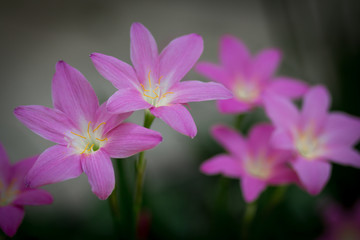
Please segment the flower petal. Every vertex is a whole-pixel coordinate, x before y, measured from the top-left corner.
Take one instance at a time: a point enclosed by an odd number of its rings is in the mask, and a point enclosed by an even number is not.
[[[233,94],[222,85],[218,83],[210,82],[204,83],[206,82],[194,81],[186,81],[184,82],[180,82],[176,84],[168,91],[175,92],[169,96],[169,102],[174,103],[183,103],[194,102],[214,100],[221,99],[225,99],[232,98]]]
[[[271,138],[270,141],[271,145],[275,148],[286,150],[295,150],[295,147],[293,139],[290,132],[282,129],[276,129],[273,133]]]
[[[276,71],[281,60],[281,54],[280,50],[276,49],[267,49],[262,51],[257,55],[253,61],[253,70],[256,74],[257,77],[261,77],[268,78],[272,76],[275,72]]]
[[[161,134],[153,130],[142,127],[132,123],[123,123],[118,126],[108,133],[108,141],[104,147],[106,151],[111,157],[116,158],[125,158],[135,154],[139,152],[151,149],[158,145],[162,140]]]
[[[272,92],[273,94],[277,94],[285,97],[292,98],[296,98],[300,97],[304,95],[308,89],[308,85],[304,82],[299,80],[287,77],[276,77],[278,78],[274,78],[268,87],[267,90]]]
[[[107,110],[111,113],[113,114],[118,113],[123,113],[130,112],[138,110],[147,109],[151,107],[152,107],[152,105],[145,101],[142,96],[140,92],[138,90],[130,88],[125,88],[127,89],[121,89],[119,90],[110,97],[107,102]]]
[[[331,160],[336,163],[343,165],[346,165],[358,168],[360,168],[360,153],[354,149],[350,147],[346,146],[341,146],[343,147],[334,147],[327,149],[327,150],[323,156]]]
[[[204,76],[212,80],[220,83],[225,85],[226,87],[230,89],[232,87],[231,83],[233,82],[231,78],[224,68],[215,64],[206,62],[199,62],[195,67],[195,71]]]
[[[247,48],[243,42],[234,37],[229,35],[226,35],[221,38],[220,43],[220,59],[223,66],[228,69],[234,72],[243,72],[245,67],[249,62],[251,56]]]
[[[218,174],[222,174],[228,177],[230,177],[239,178],[242,174],[243,170],[241,168],[241,164],[237,162],[234,158],[228,155],[224,154],[220,154],[213,157],[209,159],[202,163],[199,170],[205,174],[211,175]]]
[[[269,183],[273,185],[278,185],[294,183],[299,183],[299,180],[297,175],[295,171],[289,167],[285,165],[283,165],[283,166],[275,168],[272,173],[270,178],[266,181]]]
[[[250,104],[245,102],[240,101],[234,98],[230,99],[222,100],[217,101],[217,106],[218,110],[222,113],[229,114],[233,114],[238,113],[238,114],[246,112],[253,108],[253,105]]]
[[[269,146],[269,142],[271,137],[274,130],[274,127],[270,124],[266,123],[262,123],[256,125],[250,130],[248,143],[249,141],[249,147],[255,152],[259,151],[260,150],[267,149]]]
[[[50,204],[53,202],[53,198],[52,197],[49,193],[42,189],[27,189],[27,190],[19,194],[14,201],[13,204],[20,205],[41,205]]]
[[[64,146],[56,145],[49,148],[43,152],[30,170],[28,174],[25,178],[25,182],[31,187],[35,187],[67,180],[73,178],[78,177],[83,172],[81,167],[80,160],[80,155],[74,155],[71,149]]]
[[[293,168],[297,173],[301,181],[305,187],[308,192],[313,195],[316,195],[320,193],[328,181],[330,177],[331,169],[331,165],[330,163],[318,160],[307,160],[299,157],[296,161],[292,163]]]
[[[56,72],[53,78],[52,87],[53,104],[56,109],[60,110],[67,115],[69,119],[73,120],[75,124],[79,124],[83,120],[89,121],[95,117],[95,113],[99,105],[97,97],[93,89],[90,84],[82,74],[76,69],[69,65],[63,61],[59,61],[56,66]]]
[[[150,71],[157,77],[158,71],[157,66],[158,52],[157,45],[155,40],[152,35],[147,28],[140,23],[133,23],[131,27],[130,34],[131,49],[130,50],[131,55],[131,59],[135,69],[140,83],[145,83],[147,76]]]
[[[6,153],[5,149],[1,143],[0,144],[0,182],[3,181],[7,183],[10,179],[9,178],[10,170],[11,168],[9,159]]]
[[[242,136],[240,133],[233,129],[223,125],[216,125],[211,128],[211,133],[214,138],[218,142],[231,154],[235,156],[240,157],[244,156],[244,154],[246,154],[247,145],[246,141]]]
[[[38,158],[38,156],[34,156],[20,161],[16,163],[12,166],[12,179],[16,179],[17,184],[20,190],[25,189],[26,189],[26,186],[24,182],[24,178],[32,167]]]
[[[323,86],[315,86],[310,89],[305,95],[302,110],[302,121],[307,122],[313,122],[318,126],[322,126],[325,120],[330,104],[330,95],[327,89]]]
[[[14,111],[15,116],[26,126],[35,133],[48,140],[61,144],[67,144],[65,138],[65,132],[70,129],[74,128],[73,125],[65,114],[60,111],[56,109],[51,109],[43,106],[33,105],[28,106],[21,106],[17,107]]]
[[[197,132],[197,128],[195,123],[191,115],[187,109],[183,105],[179,104],[173,104],[175,105],[164,106],[153,108],[150,109],[151,113],[156,117],[161,119],[162,120],[175,130],[179,132],[192,138],[196,136]]]
[[[14,236],[22,221],[24,217],[24,212],[23,208],[15,206],[9,205],[4,207],[0,207],[0,227],[4,232],[7,236],[12,237]]]
[[[161,52],[159,61],[160,65],[160,76],[163,76],[162,80],[161,85],[168,89],[174,84],[182,79],[190,70],[198,60],[203,50],[203,40],[201,36],[196,34],[191,34],[182,36],[171,41],[167,47]]]
[[[297,108],[288,100],[284,98],[280,97],[276,97],[272,95],[267,95],[264,97],[265,109],[268,116],[276,127],[284,129],[291,129],[295,127],[298,123],[299,119],[299,113]]]
[[[93,193],[98,196],[99,199],[103,200],[107,199],[114,189],[115,185],[115,179],[113,166],[109,155],[104,151],[97,151],[97,152],[90,154],[86,156],[81,159],[81,164],[84,171],[88,178]]]
[[[343,146],[351,146],[359,141],[360,137],[360,118],[353,116],[340,112],[333,112],[327,116],[327,120],[325,125],[323,137],[330,148],[340,145]]]
[[[140,85],[133,67],[126,63],[114,57],[99,53],[91,53],[90,57],[94,65],[97,70],[104,78],[108,80],[118,89],[127,88],[131,88],[133,87],[138,88]]]
[[[260,193],[266,188],[266,184],[263,180],[255,178],[251,176],[246,175],[242,177],[241,182],[241,187],[245,201],[249,203],[257,199]]]
[[[103,135],[104,135],[111,130],[120,124],[132,114],[134,112],[128,112],[120,114],[112,114],[108,112],[106,108],[107,102],[104,102],[98,109],[96,114],[97,118],[95,126],[99,126],[102,123],[106,123],[99,128],[99,130],[102,130]]]

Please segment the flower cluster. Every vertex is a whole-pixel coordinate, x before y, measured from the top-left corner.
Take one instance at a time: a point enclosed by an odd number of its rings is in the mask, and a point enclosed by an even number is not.
[[[247,139],[235,131],[223,126],[215,126],[212,131],[214,138],[230,153],[215,156],[202,164],[201,171],[206,174],[223,174],[229,177],[241,179],[241,186],[245,200],[249,202],[255,200],[261,191],[268,185],[276,185],[290,183],[296,183],[313,195],[319,194],[330,178],[331,168],[329,160],[336,163],[360,168],[360,155],[353,147],[360,138],[360,119],[340,112],[328,113],[330,102],[330,94],[324,86],[316,86],[309,88],[305,83],[286,77],[272,77],[280,59],[280,54],[278,50],[271,49],[265,50],[252,59],[243,43],[231,36],[226,36],[221,39],[220,50],[221,66],[210,63],[199,63],[196,68],[202,74],[216,81],[223,83],[235,96],[231,99],[218,101],[219,111],[223,113],[243,113],[255,107],[263,107],[272,124],[260,124],[253,127]],[[300,112],[290,99],[303,96],[302,112]]]
[[[247,136],[232,128],[221,124],[214,126],[211,131],[212,136],[226,149],[227,153],[214,156],[203,163],[199,169],[206,174],[222,174],[228,177],[240,179],[245,202],[255,201],[267,186],[295,183],[312,195],[319,194],[330,178],[331,168],[329,161],[360,168],[360,155],[353,147],[360,139],[360,119],[340,112],[329,113],[330,95],[324,86],[309,87],[305,82],[289,77],[276,77],[275,73],[281,59],[280,51],[276,49],[266,49],[253,58],[242,42],[231,36],[224,36],[220,43],[220,65],[204,62],[196,65],[196,71],[217,82],[181,81],[197,62],[203,50],[203,38],[196,34],[189,34],[174,39],[159,53],[156,41],[147,28],[135,22],[130,29],[130,54],[132,66],[114,57],[94,52],[90,57],[97,71],[118,89],[108,100],[100,105],[94,90],[83,74],[62,60],[58,62],[52,81],[52,92],[53,108],[35,105],[18,106],[14,111],[15,117],[32,131],[55,144],[37,156],[19,162],[11,167],[4,150],[0,144],[0,227],[7,236],[14,236],[24,216],[24,205],[51,204],[52,196],[38,187],[63,181],[80,176],[84,172],[87,176],[92,192],[101,200],[107,199],[113,192],[116,182],[111,158],[126,158],[138,153],[137,178],[134,202],[135,221],[138,217],[141,206],[142,183],[145,168],[144,151],[154,148],[163,140],[159,132],[149,129],[154,118],[158,118],[180,133],[193,138],[197,133],[197,127],[186,105],[190,102],[217,100],[218,112],[229,114],[244,114],[256,107],[263,108],[272,123],[260,123],[252,127]],[[145,109],[145,120],[144,127],[125,121],[133,112]],[[292,100],[302,98],[302,111],[298,109]]]
[[[203,38],[196,34],[190,34],[174,39],[159,55],[155,40],[149,31],[140,23],[134,23],[131,27],[131,56],[133,67],[113,57],[94,52],[90,56],[97,70],[119,90],[105,102],[99,106],[98,99],[91,85],[79,71],[62,60],[57,63],[52,85],[53,108],[34,105],[17,107],[14,111],[15,116],[33,132],[56,144],[43,152],[38,157],[27,160],[10,169],[5,157],[1,155],[0,196],[0,226],[8,236],[13,236],[23,217],[23,205],[51,203],[51,197],[42,190],[33,189],[47,184],[51,184],[77,177],[84,172],[87,176],[93,192],[101,199],[107,199],[115,188],[115,176],[111,158],[125,158],[155,147],[163,140],[160,133],[132,123],[123,123],[135,110],[149,110],[153,116],[161,119],[177,131],[192,138],[197,134],[197,128],[191,115],[184,105],[190,102],[227,99],[232,97],[232,93],[219,83],[194,81],[179,82],[197,61],[203,50]]]

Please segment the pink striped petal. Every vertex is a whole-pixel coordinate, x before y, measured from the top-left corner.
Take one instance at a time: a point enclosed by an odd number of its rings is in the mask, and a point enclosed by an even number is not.
[[[330,106],[330,102],[331,98],[329,93],[327,89],[323,86],[315,86],[310,89],[305,96],[304,99],[302,110],[302,120],[305,122],[314,122],[317,126],[325,124],[324,123],[325,119],[327,115],[328,110]]]
[[[161,134],[153,130],[142,127],[132,123],[122,123],[107,134],[108,140],[104,148],[109,155],[114,158],[125,158],[135,154],[139,152],[151,149],[158,145],[162,140]]]
[[[112,114],[108,112],[106,108],[107,102],[104,102],[98,109],[96,115],[97,115],[96,122],[95,126],[99,126],[102,123],[106,123],[98,130],[102,130],[103,134],[104,135],[111,130],[120,124],[132,114],[134,112],[130,112],[119,114]]]
[[[238,113],[238,114],[246,112],[252,109],[254,107],[250,104],[245,102],[242,102],[234,98],[230,99],[222,100],[217,101],[217,105],[218,109],[221,113],[229,114],[233,114]]]
[[[174,84],[181,80],[190,70],[198,60],[203,50],[203,40],[201,36],[196,34],[191,34],[182,36],[171,41],[167,47],[161,52],[159,61],[160,65],[160,76],[163,76],[162,80],[161,85],[168,89]]]
[[[233,129],[223,125],[216,125],[212,127],[211,132],[212,135],[215,139],[218,142],[231,154],[240,158],[246,154],[247,149],[247,145],[246,141],[242,136],[240,133]]]
[[[50,204],[53,202],[53,198],[52,197],[49,193],[42,189],[27,189],[27,190],[19,194],[14,201],[13,204],[18,205],[41,205]]]
[[[142,95],[138,90],[131,88],[127,88],[125,89],[121,89],[119,90],[108,99],[107,104],[107,109],[110,113],[115,114],[137,111],[138,110],[147,109],[153,106],[147,102],[143,99]]]
[[[63,61],[59,61],[56,66],[56,72],[53,78],[52,87],[53,104],[56,109],[60,110],[67,115],[69,119],[73,120],[75,124],[79,124],[83,120],[87,121],[91,120],[95,117],[95,113],[99,105],[97,97],[93,89],[90,84],[82,74],[76,69],[69,65]]]
[[[140,86],[135,72],[132,66],[114,57],[99,53],[91,53],[90,57],[94,65],[97,70],[103,77],[111,82],[118,89],[135,87],[136,88]]]
[[[253,61],[253,71],[257,77],[261,77],[268,78],[272,76],[274,74],[278,67],[281,60],[281,53],[279,50],[275,49],[267,49],[262,51],[257,55]]]
[[[336,163],[343,165],[351,166],[353,167],[360,168],[360,153],[354,149],[348,146],[344,146],[340,147],[334,147],[327,149],[327,150],[323,156],[331,160]]]
[[[84,171],[88,178],[93,193],[98,196],[99,199],[103,200],[107,199],[112,192],[115,186],[115,179],[113,166],[109,155],[104,151],[97,151],[97,152],[90,154],[85,157],[81,158],[81,164]]]
[[[25,178],[25,182],[31,187],[36,187],[44,185],[63,181],[77,177],[83,172],[81,167],[80,160],[80,155],[74,155],[71,149],[64,146],[58,145],[49,148],[42,153],[31,169],[28,174]]]
[[[65,132],[74,127],[66,115],[60,111],[56,109],[51,109],[43,106],[33,105],[28,106],[21,106],[17,107],[14,111],[15,116],[26,126],[35,133],[48,140],[61,144],[68,144],[64,138],[65,136]]]
[[[322,137],[326,140],[326,142],[330,147],[338,145],[347,146],[351,146],[358,142],[360,138],[360,118],[353,116],[340,112],[333,112],[327,116],[326,125],[325,123],[324,133]]]
[[[192,138],[196,136],[197,132],[197,128],[195,123],[191,115],[187,109],[183,105],[179,104],[175,104],[173,105],[158,107],[150,109],[151,113],[156,117],[159,118],[175,130],[179,132]]]
[[[232,157],[224,154],[220,154],[213,157],[207,160],[201,165],[200,170],[202,172],[209,175],[222,174],[228,177],[239,178],[242,174],[243,171],[240,163],[236,161],[237,160]]]
[[[232,86],[233,81],[229,75],[225,70],[224,68],[215,64],[206,62],[200,62],[195,66],[195,70],[200,74],[212,80],[220,83],[230,89]]]
[[[331,165],[330,163],[318,160],[307,160],[299,157],[296,161],[292,163],[294,169],[297,173],[302,183],[310,194],[315,195],[319,194],[322,190],[328,181],[330,177],[331,171]]]
[[[23,208],[16,206],[9,205],[4,207],[0,207],[0,227],[4,232],[7,236],[12,237],[14,236],[22,221],[24,217],[24,212]]]
[[[140,23],[133,23],[131,27],[130,34],[131,49],[130,50],[131,55],[131,59],[137,74],[139,81],[144,84],[147,79],[147,74],[151,71],[157,79],[158,75],[157,63],[158,59],[158,51],[156,42],[149,30]]]
[[[228,90],[222,85],[217,83],[211,82],[206,82],[208,83],[197,81],[187,81],[183,82],[176,83],[169,91],[175,92],[169,96],[171,103],[183,103],[194,102],[214,100],[221,99],[225,99],[232,98],[232,93]]]
[[[284,129],[291,129],[298,125],[299,119],[299,113],[297,108],[288,100],[284,98],[280,97],[276,97],[272,95],[267,95],[264,97],[265,109],[268,116],[276,127]]]
[[[2,144],[0,142],[0,182],[3,181],[6,183],[10,180],[9,177],[11,167],[10,166],[10,162],[5,150]]]
[[[274,78],[268,87],[267,90],[273,92],[271,93],[275,94],[290,98],[296,98],[300,97],[304,95],[308,89],[308,85],[306,83],[299,80],[287,77],[276,77],[278,78]]]
[[[244,69],[249,62],[251,56],[247,48],[244,44],[243,42],[232,36],[228,35],[221,37],[220,44],[220,59],[223,66],[231,71],[236,72],[244,72]]]
[[[257,199],[261,192],[266,188],[266,184],[263,180],[255,178],[251,176],[246,175],[242,177],[241,182],[241,187],[243,194],[244,200],[249,203]]]

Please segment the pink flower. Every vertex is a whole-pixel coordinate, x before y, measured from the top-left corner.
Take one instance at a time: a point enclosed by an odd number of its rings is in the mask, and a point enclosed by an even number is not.
[[[56,66],[56,72],[53,78],[52,91],[54,109],[41,106],[21,106],[16,108],[14,112],[17,118],[31,130],[41,136],[58,144],[45,150],[40,156],[26,177],[26,181],[33,187],[58,182],[77,177],[84,171],[87,176],[93,192],[101,199],[106,199],[113,191],[115,182],[113,166],[110,158],[123,158],[128,157],[138,152],[153,148],[161,142],[162,138],[159,133],[131,123],[122,123],[131,113],[112,115],[106,111],[106,103],[99,106],[97,96],[89,83],[79,71],[61,60]]]
[[[193,81],[179,82],[188,72],[193,66],[200,56],[203,50],[203,41],[200,35],[194,34],[185,35],[175,39],[158,55],[157,45],[151,33],[141,23],[134,23],[131,27],[130,35],[131,41],[131,59],[134,67],[133,67],[113,57],[98,53],[94,53],[90,56],[96,68],[101,75],[112,83],[118,90],[108,101],[107,108],[110,113],[122,113],[145,109],[149,109],[154,116],[161,119],[177,131],[188,136],[193,137],[197,134],[197,129],[192,116],[183,105],[189,102],[193,102],[231,98],[232,94],[224,87],[220,84],[216,83],[206,83],[198,81]]]
[[[333,240],[360,239],[360,202],[358,202],[351,211],[345,211],[339,206],[333,203],[325,209],[324,215],[325,227],[326,227],[325,232],[318,240]]]
[[[202,164],[200,169],[203,173],[212,175],[215,174],[222,174],[228,177],[237,178],[241,179],[241,186],[243,193],[246,202],[254,201],[265,188],[268,185],[277,185],[290,183],[296,181],[297,177],[294,171],[288,166],[287,162],[291,160],[292,156],[288,151],[278,150],[273,148],[268,144],[274,128],[268,124],[257,124],[250,132],[248,139],[243,138],[239,133],[225,126],[220,125],[213,127],[212,132],[213,137],[228,151],[228,154],[221,154],[213,157]]]
[[[219,54],[221,65],[205,62],[197,64],[196,71],[205,76],[213,80],[223,84],[233,93],[234,97],[231,99],[218,101],[218,108],[221,113],[242,113],[250,110],[255,107],[263,105],[264,101],[263,97],[265,92],[290,98],[294,98],[302,96],[307,89],[307,85],[300,81],[287,77],[272,77],[279,64],[281,57],[280,51],[275,49],[265,49],[253,58],[244,44],[239,40],[234,37],[228,35],[223,37],[220,42],[220,49]]]
[[[11,237],[14,236],[24,217],[24,205],[38,205],[51,204],[53,201],[52,196],[44,190],[40,189],[34,189],[26,188],[24,181],[24,177],[33,165],[37,157],[25,159],[11,166],[3,146],[0,143],[0,227],[4,232],[7,235]]]
[[[344,165],[356,167],[360,167],[360,154],[351,147],[360,139],[360,119],[340,112],[328,113],[330,102],[330,97],[328,92],[324,86],[317,86],[310,89],[306,95],[305,95],[301,112],[287,99],[271,96],[266,97],[265,107],[268,115],[276,127],[272,140],[275,147],[283,149],[291,150],[296,153],[297,157],[292,165],[304,186],[310,194],[316,195],[321,191],[329,179],[331,170],[331,165],[328,160]]]

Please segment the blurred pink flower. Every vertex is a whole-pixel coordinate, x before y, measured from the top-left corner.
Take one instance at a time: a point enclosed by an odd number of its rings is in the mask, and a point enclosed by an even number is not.
[[[291,152],[287,151],[274,149],[268,144],[274,128],[269,124],[258,124],[250,131],[248,139],[244,139],[238,132],[225,126],[219,125],[213,127],[212,132],[213,137],[228,151],[228,154],[223,154],[217,155],[208,160],[201,165],[200,169],[203,173],[212,175],[215,174],[222,174],[228,177],[237,178],[241,179],[241,186],[243,193],[246,202],[254,201],[265,188],[268,185],[277,185],[286,184],[297,181],[297,177],[294,171],[288,166],[288,162],[292,157]]]
[[[52,196],[44,190],[27,188],[24,183],[24,177],[33,165],[37,157],[34,157],[22,160],[11,166],[3,146],[0,143],[0,227],[4,232],[7,235],[11,237],[14,236],[24,217],[24,205],[38,205],[51,204],[53,201]]]
[[[360,239],[360,202],[358,202],[351,211],[345,211],[339,206],[333,203],[325,209],[324,216],[323,215],[325,226],[325,233],[317,240],[356,240]]]
[[[130,30],[131,46],[130,52],[133,67],[113,57],[98,53],[94,53],[90,56],[96,68],[101,75],[112,83],[119,90],[108,100],[107,109],[113,113],[121,113],[145,109],[149,109],[154,116],[161,119],[170,126],[177,131],[193,138],[197,132],[197,128],[191,115],[184,106],[185,103],[221,99],[227,99],[233,96],[225,87],[220,84],[212,82],[208,83],[197,81],[193,81],[179,82],[188,72],[193,66],[199,58],[203,50],[203,41],[200,35],[194,34],[185,35],[175,39],[158,55],[157,45],[151,33],[141,23],[133,23]]]
[[[116,115],[109,114],[106,110],[106,103],[99,106],[97,96],[89,83],[79,71],[61,60],[56,66],[56,72],[53,78],[52,91],[54,109],[41,106],[21,106],[14,109],[15,116],[32,131],[49,140],[59,144],[49,148],[42,153],[26,177],[26,181],[33,187],[58,182],[77,177],[83,172],[87,175],[93,192],[101,199],[106,199],[113,191],[115,182],[113,166],[110,158],[124,158],[145,150],[153,148],[163,140],[158,132],[130,123],[122,123],[131,113]]]
[[[291,150],[297,154],[297,158],[292,164],[300,179],[304,186],[310,194],[316,195],[321,191],[329,179],[331,171],[331,165],[328,160],[344,165],[356,167],[360,168],[360,155],[352,146],[360,139],[360,119],[340,112],[328,113],[330,102],[330,97],[326,88],[322,86],[317,86],[310,89],[305,95],[301,112],[288,100],[280,97],[268,96],[265,103],[266,112],[276,127],[276,129],[271,140],[275,147],[282,149]]]
[[[257,106],[262,106],[264,102],[263,96],[265,92],[290,98],[294,98],[302,96],[307,91],[307,84],[289,77],[275,77],[273,76],[279,64],[281,57],[280,51],[276,49],[265,49],[253,58],[250,54],[246,46],[239,40],[232,36],[226,35],[221,38],[219,54],[220,60],[220,65],[204,62],[197,64],[196,71],[205,76],[213,80],[223,84],[233,93],[234,97],[231,99],[218,101],[218,108],[221,113],[239,113],[246,112]]]

